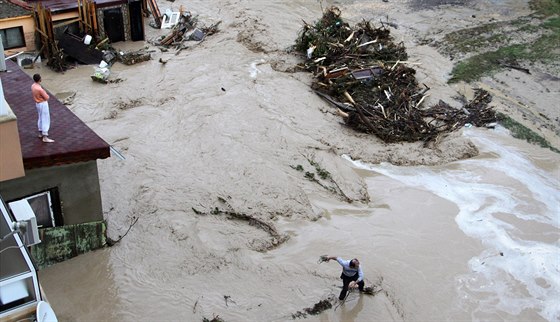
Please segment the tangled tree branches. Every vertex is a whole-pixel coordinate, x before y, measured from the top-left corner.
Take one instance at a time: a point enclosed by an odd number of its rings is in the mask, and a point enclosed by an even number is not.
[[[407,65],[407,54],[403,43],[395,44],[387,28],[373,28],[369,22],[363,21],[352,28],[340,18],[340,9],[332,7],[326,11],[321,19],[313,25],[305,23],[293,48],[306,55],[307,59],[303,67],[314,74],[314,81],[312,87],[319,95],[337,107],[346,124],[358,131],[374,134],[385,142],[416,141],[429,141],[436,138],[440,133],[456,130],[467,123],[482,126],[495,121],[495,113],[488,105],[492,97],[486,92],[479,90],[476,98],[461,109],[456,109],[443,102],[427,109],[420,108],[429,88],[418,84],[415,77],[416,71]]]

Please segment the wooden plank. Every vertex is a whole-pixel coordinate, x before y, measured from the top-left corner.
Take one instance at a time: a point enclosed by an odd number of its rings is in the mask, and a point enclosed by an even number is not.
[[[91,27],[89,23],[89,17],[87,1],[83,0],[81,2],[82,19],[84,26],[84,31],[86,34],[90,34],[91,30],[90,32]]]
[[[82,3],[84,16],[83,20],[84,20],[86,30],[86,34],[91,34],[91,26],[89,16],[89,5],[87,1],[88,0],[84,0]]]
[[[44,38],[46,38],[47,41],[48,39],[48,34],[47,36],[44,32],[37,28],[34,29],[41,34]]]
[[[80,21],[80,18],[77,18],[67,21],[59,23],[53,25],[53,28],[58,28],[75,22]]]
[[[93,1],[90,1],[90,5],[92,14],[91,17],[92,21],[93,33],[97,35],[98,29],[97,20],[97,16],[95,4]]]
[[[49,39],[54,40],[54,34],[52,26],[52,18],[51,13],[49,9],[45,9],[45,22],[47,30],[47,34],[49,37]]]
[[[81,32],[84,32],[84,24],[83,22],[84,18],[82,6],[82,2],[81,0],[77,0],[78,7],[79,21],[80,21],[79,26]]]
[[[43,43],[45,46],[45,50],[44,54],[47,59],[50,57],[51,49],[49,43],[49,37],[46,31],[44,13],[44,11],[42,6],[39,2],[37,5],[38,23],[40,32],[44,37],[44,39],[42,39]]]
[[[44,43],[41,48],[35,58],[34,57],[33,63],[35,63],[39,57],[42,51],[43,52],[45,49],[46,45]]]
[[[161,14],[158,7],[156,0],[147,0],[150,7],[156,23],[159,26],[161,26]]]
[[[37,7],[39,27],[39,28],[44,36],[48,39],[48,35],[46,32],[44,17],[44,13],[41,4],[39,3]]]
[[[43,37],[40,37],[42,46],[42,52],[44,56],[47,56],[48,52],[47,46],[48,35],[44,34],[41,28],[41,17],[40,4],[35,5],[35,30]]]

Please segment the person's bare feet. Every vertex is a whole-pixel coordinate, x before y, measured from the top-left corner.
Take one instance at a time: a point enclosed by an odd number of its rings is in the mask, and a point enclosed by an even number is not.
[[[43,142],[47,143],[51,143],[55,142],[54,140],[49,138],[45,136],[44,136],[42,140]]]

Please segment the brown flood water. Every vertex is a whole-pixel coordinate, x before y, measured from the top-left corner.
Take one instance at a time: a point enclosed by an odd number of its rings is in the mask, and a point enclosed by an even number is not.
[[[364,179],[371,201],[367,204],[346,204],[330,198],[316,186],[296,176],[290,166],[306,162],[301,156],[320,148],[339,146],[356,151],[378,148],[381,152],[421,159],[427,156],[404,145],[388,147],[348,135],[325,109],[327,104],[310,92],[308,74],[278,72],[297,62],[283,50],[292,44],[303,19],[311,23],[320,15],[318,1],[202,1],[160,3],[162,13],[167,6],[177,9],[182,4],[209,24],[222,19],[221,32],[180,53],[155,51],[151,61],[130,67],[117,64],[112,67],[112,75],[125,81],[104,86],[88,79],[93,67],[80,67],[59,75],[42,68],[44,84],[52,93],[77,92],[71,109],[96,132],[125,155],[125,162],[112,158],[98,162],[104,209],[111,239],[123,234],[135,217],[140,220],[117,246],[86,254],[38,272],[49,301],[61,321],[198,321],[218,315],[226,321],[290,321],[293,314],[340,293],[339,264],[316,262],[322,254],[361,259],[367,282],[384,290],[373,297],[351,293],[345,303],[307,319],[316,321],[559,320],[560,309],[553,300],[560,297],[559,238],[559,155],[515,140],[503,132],[466,129],[464,136],[473,140],[482,153],[476,158],[438,166],[396,167],[387,164],[363,165],[335,155],[329,156],[339,165],[338,182],[355,182],[357,177]],[[451,6],[410,9],[411,1],[327,1],[323,6],[336,4],[353,20],[396,18],[400,27],[394,32],[411,46],[411,36],[453,26],[474,24],[472,15],[494,17],[508,11],[526,11],[526,1],[465,1],[466,6]],[[277,231],[291,235],[287,242],[264,254],[253,250],[269,235],[243,221],[228,220],[220,216],[196,216],[191,208],[212,209],[217,196],[230,197],[235,209],[273,217]],[[433,89],[433,101],[457,94],[444,81],[453,64],[425,46],[411,49],[412,58],[425,62],[417,77]],[[146,27],[149,40],[168,33]],[[125,49],[146,44],[121,44]],[[164,65],[158,63],[159,57],[169,61]]]
[[[368,206],[356,207],[312,196],[313,205],[324,217],[316,222],[280,220],[278,228],[293,237],[281,247],[263,254],[234,248],[220,261],[208,260],[191,268],[180,264],[189,261],[189,251],[172,251],[168,240],[146,234],[144,245],[130,245],[125,238],[118,246],[84,255],[41,271],[41,281],[56,312],[63,321],[148,321],[196,320],[216,314],[228,321],[283,321],[291,319],[291,315],[323,299],[338,295],[340,269],[337,263],[316,263],[321,254],[360,258],[368,285],[379,285],[384,291],[373,297],[351,293],[345,303],[309,319],[321,321],[482,320],[554,320],[559,308],[551,301],[560,291],[558,267],[558,199],[559,156],[553,153],[510,138],[506,134],[472,130],[468,133],[481,141],[481,157],[437,167],[397,167],[376,164],[373,171],[355,168],[366,179],[372,200]],[[205,220],[189,219],[188,224],[192,229],[185,238],[197,238],[211,249],[227,249],[229,236],[207,230]],[[461,208],[475,218],[461,218]],[[541,260],[542,267],[534,270],[532,262]],[[499,194],[501,188],[509,195],[500,201]],[[139,253],[135,247],[144,247],[139,258],[130,255]],[[554,192],[546,205],[546,191]],[[540,220],[539,216],[550,217],[550,221]],[[447,182],[453,182],[456,187],[446,187]],[[526,165],[533,173],[524,173]],[[522,171],[521,177],[515,176],[515,171]],[[471,195],[462,195],[463,191],[471,191]]]

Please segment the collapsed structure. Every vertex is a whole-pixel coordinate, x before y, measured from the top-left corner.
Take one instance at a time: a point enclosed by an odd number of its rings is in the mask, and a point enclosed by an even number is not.
[[[323,17],[313,25],[305,23],[296,41],[295,49],[308,57],[302,68],[313,73],[314,79],[312,87],[319,95],[338,108],[338,114],[342,116],[346,124],[358,131],[374,134],[385,142],[400,142],[431,141],[436,139],[440,134],[457,130],[467,124],[478,126],[485,126],[496,121],[495,111],[487,105],[491,102],[491,96],[483,90],[476,90],[476,97],[459,110],[442,101],[429,108],[421,107],[429,87],[419,85],[415,77],[416,70],[408,66],[406,49],[402,43],[395,44],[387,27],[375,28],[367,21],[363,21],[352,27],[341,19],[341,11],[334,6],[324,12]]]

